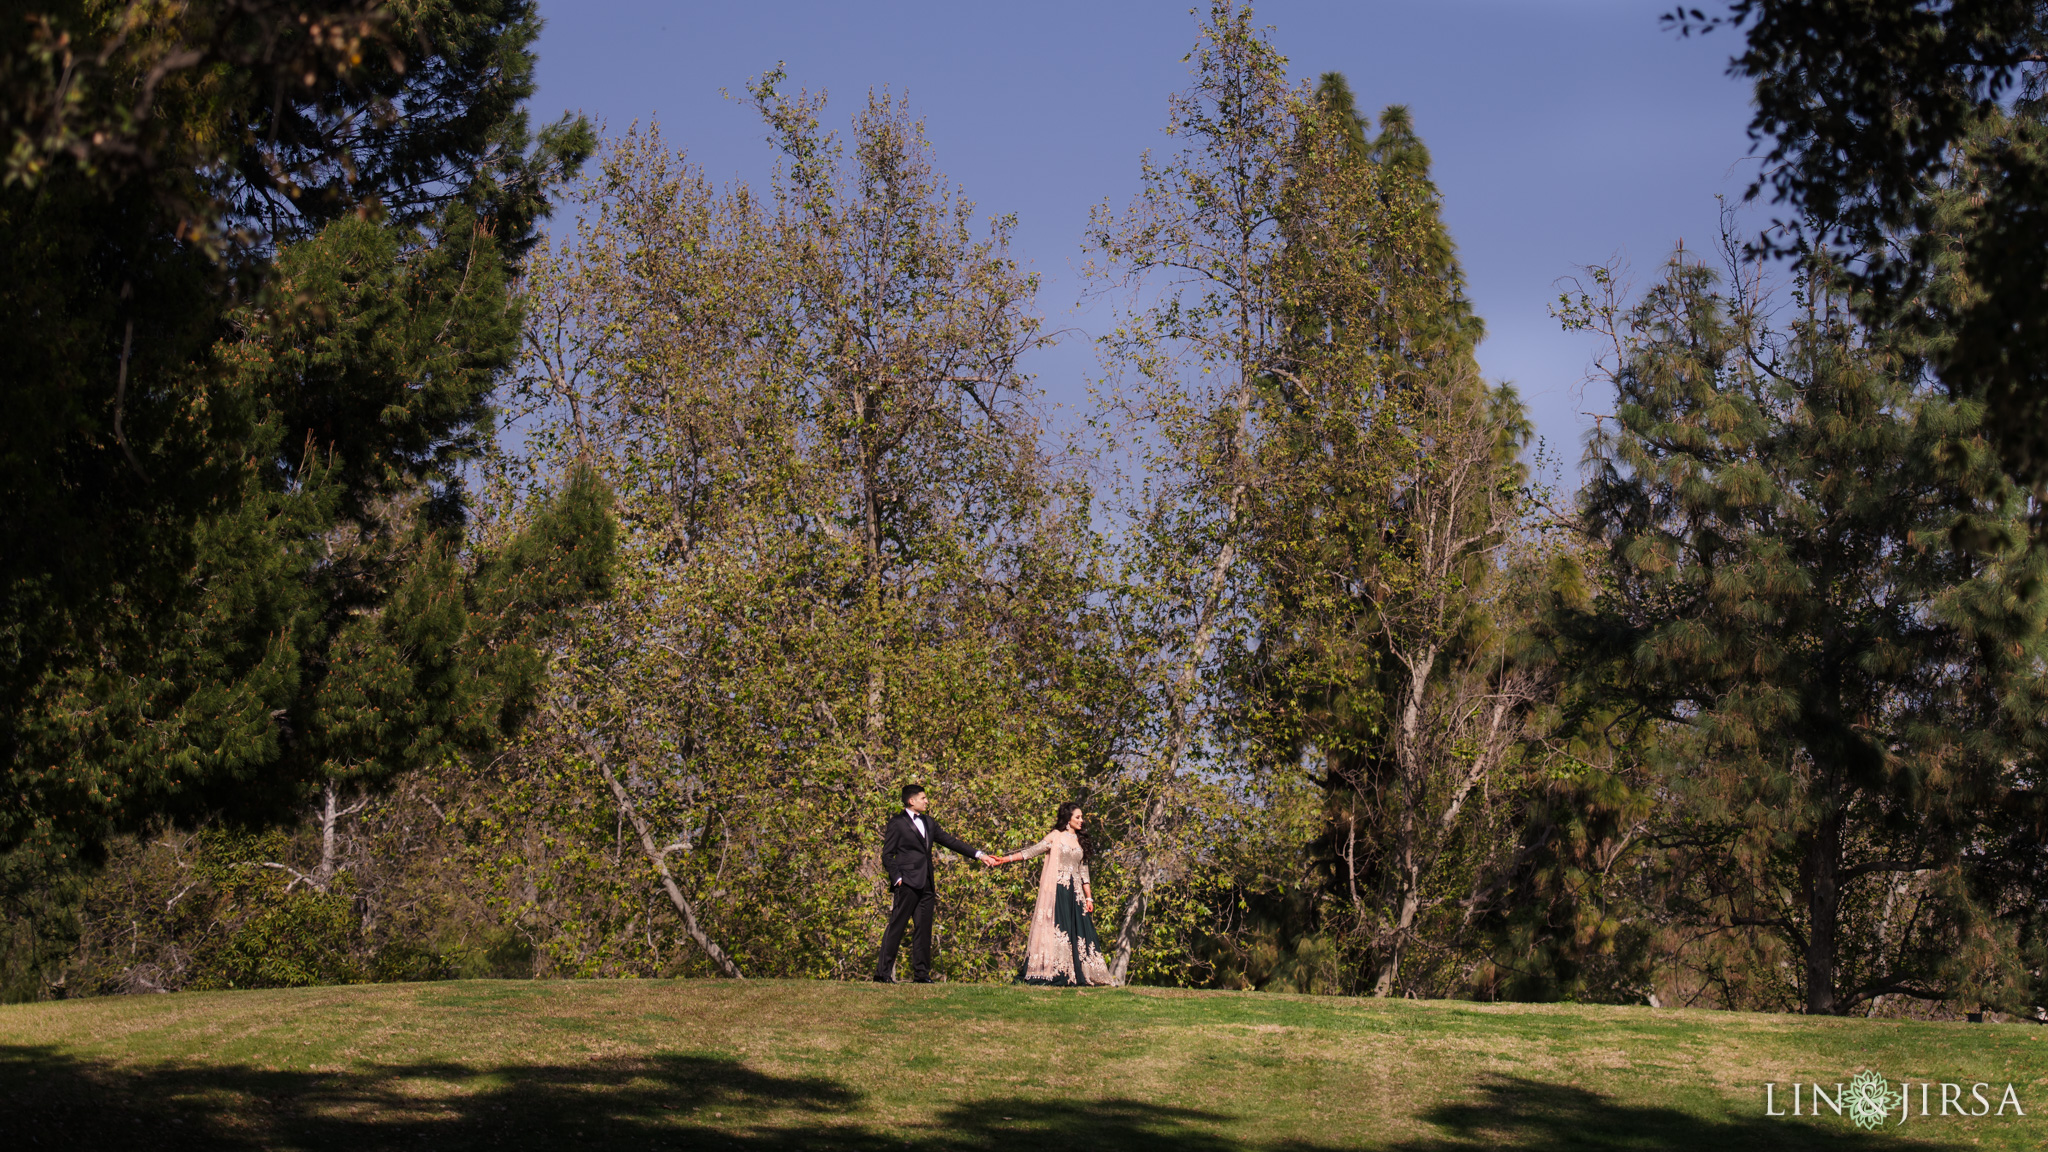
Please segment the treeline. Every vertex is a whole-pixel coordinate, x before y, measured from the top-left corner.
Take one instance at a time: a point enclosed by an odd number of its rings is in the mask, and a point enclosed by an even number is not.
[[[78,146],[7,184],[8,210],[99,220],[122,195],[149,201],[154,239],[211,289],[174,295],[201,341],[146,374],[129,364],[133,273],[36,264],[103,303],[77,321],[113,386],[69,392],[74,429],[41,449],[76,466],[31,513],[153,525],[147,549],[114,530],[40,541],[12,577],[5,968],[11,997],[479,975],[862,978],[887,904],[876,835],[903,781],[927,786],[949,827],[993,851],[1035,841],[1062,799],[1087,805],[1114,971],[1131,981],[1316,993],[1641,1002],[1817,1012],[2031,1012],[2044,1000],[2042,743],[2048,648],[2038,489],[1956,352],[1991,289],[1974,270],[1989,146],[2037,131],[2030,101],[1990,100],[1900,215],[1770,234],[1821,236],[1775,263],[1730,233],[1711,263],[1682,250],[1639,296],[1599,269],[1557,304],[1562,322],[1599,338],[1617,406],[1590,437],[1583,486],[1565,494],[1529,466],[1532,432],[1517,396],[1480,375],[1474,315],[1420,135],[1403,107],[1363,115],[1341,75],[1299,85],[1246,8],[1213,5],[1137,199],[1090,222],[1091,290],[1109,314],[1087,420],[1057,425],[1022,365],[1043,342],[1034,279],[937,166],[910,110],[876,95],[834,132],[824,103],[772,71],[747,89],[779,155],[766,187],[716,186],[653,129],[594,142],[577,122],[525,136],[531,9],[479,2],[467,22],[405,29],[367,8],[348,39],[307,40],[337,79],[306,107],[413,135],[394,154],[454,157],[376,182],[374,163],[287,168],[262,119],[286,86],[205,105],[246,142],[243,162],[96,160]],[[953,980],[1004,980],[1017,968],[1031,894],[1014,875],[957,869],[947,880],[937,969]],[[461,69],[399,66],[421,44],[496,78],[474,117],[376,117]],[[536,223],[557,198],[577,211],[551,238]],[[180,201],[191,172],[232,173]]]

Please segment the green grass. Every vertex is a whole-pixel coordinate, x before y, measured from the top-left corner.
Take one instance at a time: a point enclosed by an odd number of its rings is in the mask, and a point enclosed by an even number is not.
[[[1029,1149],[1545,1149],[2042,1147],[2048,1130],[2048,1031],[2038,1027],[1843,1020],[1608,1007],[1374,1001],[1143,989],[1067,991],[978,986],[888,986],[793,982],[474,982],[124,997],[0,1008],[0,1149],[119,1148],[294,1149],[820,1149],[1002,1152]],[[1866,1066],[1898,1079],[2015,1085],[2028,1117],[1930,1118],[1866,1134],[1843,1118],[1766,1118],[1761,1082],[1843,1081]]]

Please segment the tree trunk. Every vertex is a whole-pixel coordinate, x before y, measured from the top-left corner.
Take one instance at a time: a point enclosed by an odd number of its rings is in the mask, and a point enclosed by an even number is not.
[[[1166,807],[1166,786],[1163,782],[1153,793],[1140,824],[1139,855],[1134,872],[1136,887],[1127,899],[1121,912],[1115,941],[1116,951],[1109,967],[1112,983],[1119,986],[1124,984],[1151,895],[1156,887],[1160,874],[1155,855],[1145,847],[1162,822],[1161,815]]]
[[[1835,989],[1837,950],[1837,931],[1840,907],[1839,885],[1841,818],[1838,814],[1830,814],[1822,820],[1808,844],[1806,868],[1808,893],[1809,930],[1806,951],[1807,1013],[1813,1015],[1832,1015],[1838,1013]]]
[[[692,903],[681,891],[666,864],[667,852],[657,846],[648,824],[632,803],[629,795],[603,758],[593,754],[592,758],[612,792],[621,812],[634,824],[644,852],[652,865],[671,903],[677,911],[688,933],[726,976],[737,980],[744,978],[734,962],[699,926]]]
[[[328,889],[337,871],[336,846],[336,827],[338,820],[338,786],[330,778],[323,786],[323,804],[320,814],[321,836],[321,855],[309,882],[315,890],[325,893]]]
[[[321,829],[321,853],[313,871],[309,874],[284,863],[273,861],[260,862],[261,867],[289,873],[293,878],[287,889],[302,883],[317,892],[326,894],[339,870],[338,828],[340,820],[361,811],[369,802],[367,795],[346,808],[339,806],[339,786],[331,778],[323,784],[322,801],[315,814]]]
[[[1373,996],[1384,997],[1393,992],[1405,946],[1420,905],[1420,823],[1418,813],[1427,785],[1422,728],[1429,682],[1439,651],[1433,644],[1403,661],[1410,671],[1394,753],[1401,794],[1400,815],[1396,822],[1395,883],[1392,902],[1395,915],[1393,931],[1375,979]]]
[[[1162,873],[1154,841],[1163,826],[1178,765],[1191,736],[1186,710],[1200,667],[1201,655],[1210,641],[1225,586],[1235,559],[1235,545],[1226,541],[1213,563],[1207,593],[1189,644],[1189,655],[1168,694],[1173,717],[1166,753],[1136,839],[1135,889],[1126,901],[1119,920],[1115,955],[1109,967],[1113,982],[1121,986],[1124,982],[1151,896]],[[1233,490],[1228,505],[1230,523],[1235,524],[1245,491],[1242,484]]]
[[[1373,995],[1377,997],[1388,997],[1394,990],[1406,942],[1419,909],[1420,896],[1419,869],[1412,853],[1405,853],[1398,874],[1395,897],[1396,913],[1395,926],[1387,951],[1376,976]]]

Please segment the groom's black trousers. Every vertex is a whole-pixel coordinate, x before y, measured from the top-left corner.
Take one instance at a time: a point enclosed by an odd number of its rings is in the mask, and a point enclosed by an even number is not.
[[[916,980],[929,980],[932,928],[936,902],[935,889],[929,887],[917,888],[905,883],[894,885],[894,905],[881,945],[876,974],[878,980],[892,978],[899,948],[905,927],[914,923],[911,952],[912,969]]]

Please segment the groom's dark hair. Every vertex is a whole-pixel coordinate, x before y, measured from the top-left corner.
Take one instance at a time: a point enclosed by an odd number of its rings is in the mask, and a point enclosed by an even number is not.
[[[908,784],[902,787],[901,794],[902,801],[906,806],[909,799],[916,795],[924,792],[925,790],[921,785],[913,784]]]

